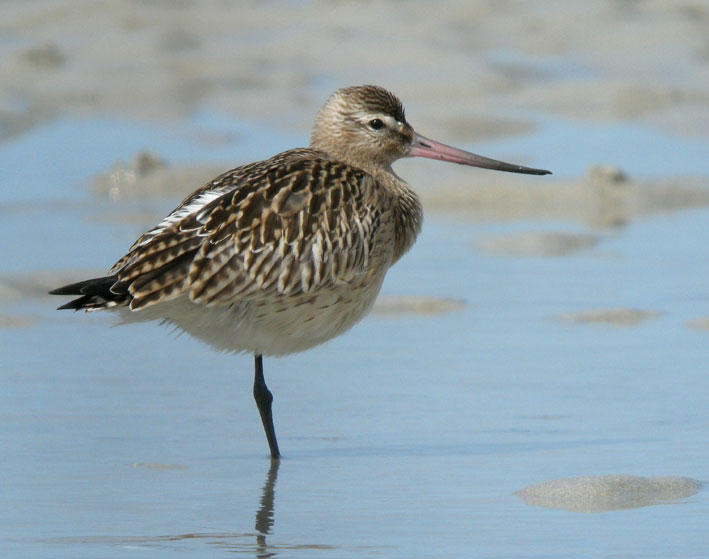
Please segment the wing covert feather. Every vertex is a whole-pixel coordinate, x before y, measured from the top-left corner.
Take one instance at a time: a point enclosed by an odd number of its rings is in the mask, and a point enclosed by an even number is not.
[[[362,170],[328,159],[324,154],[306,149],[287,151],[268,160],[238,168],[223,174],[188,197],[156,227],[139,238],[125,257],[117,262],[110,271],[127,283],[132,297],[131,308],[136,309],[188,293],[191,299],[202,304],[224,304],[277,292],[284,295],[313,292],[328,285],[353,281],[358,275],[366,273],[378,233],[387,211],[381,197],[386,195],[372,177]]]

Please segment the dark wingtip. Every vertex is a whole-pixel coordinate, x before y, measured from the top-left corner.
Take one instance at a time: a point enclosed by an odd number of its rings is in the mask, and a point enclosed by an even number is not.
[[[64,295],[77,294],[73,292],[68,292],[65,288],[69,286],[65,286],[63,287],[54,289],[48,292],[48,294],[53,295]]]
[[[82,281],[60,287],[48,292],[51,295],[69,296],[76,295],[80,296],[57,308],[57,310],[77,310],[91,308],[104,308],[106,302],[114,302],[122,299],[126,295],[113,289],[119,284],[117,276],[107,276],[109,277],[96,278]]]
[[[65,304],[60,306],[55,309],[57,310],[78,310],[78,306],[70,302],[70,303]]]

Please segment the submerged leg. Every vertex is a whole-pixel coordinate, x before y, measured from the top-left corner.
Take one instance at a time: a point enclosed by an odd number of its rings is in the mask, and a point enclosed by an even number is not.
[[[276,460],[280,458],[280,454],[277,442],[273,421],[271,408],[273,397],[265,382],[263,371],[262,354],[255,354],[255,371],[253,393],[262,421],[269,447],[272,459]]]

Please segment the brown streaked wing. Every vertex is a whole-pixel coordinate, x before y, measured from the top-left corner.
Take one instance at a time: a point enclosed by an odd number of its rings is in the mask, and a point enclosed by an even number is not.
[[[266,163],[276,161],[289,152],[285,152],[267,161],[253,163],[227,171],[188,196],[156,226],[137,239],[127,254],[112,267],[109,273],[116,274],[128,285],[132,299],[130,305],[134,310],[159,302],[169,300],[184,294],[189,287],[187,282],[190,263],[204,241],[204,226],[203,215],[208,214],[211,202],[239,188],[240,184],[248,184],[265,171]],[[293,157],[304,157],[307,150],[290,150]]]
[[[206,215],[202,232],[206,238],[191,264],[189,274],[190,296],[194,301],[204,304],[223,304],[254,295],[276,292],[283,294],[310,293],[324,286],[340,281],[348,281],[366,270],[375,233],[380,221],[378,197],[382,195],[373,178],[363,171],[328,159],[312,158],[296,159],[272,166],[255,182],[243,185],[233,193],[214,202]]]
[[[127,254],[112,266],[108,273],[116,273],[123,268],[138,255],[145,257],[152,248],[141,251],[136,250],[141,246],[146,245],[157,236],[163,236],[161,243],[170,244],[165,235],[169,235],[173,229],[170,225],[179,224],[180,231],[189,231],[188,219],[194,212],[189,209],[194,205],[199,205],[203,197],[215,198],[227,192],[234,190],[237,184],[255,168],[264,162],[257,162],[232,169],[222,174],[190,194],[171,212],[157,225],[139,237],[130,248]],[[201,223],[194,221],[194,226],[201,227]]]
[[[137,239],[126,255],[122,258],[110,269],[109,274],[117,274],[122,282],[127,283],[132,297],[130,307],[135,310],[159,302],[169,300],[184,294],[188,288],[187,280],[190,264],[204,241],[203,222],[198,219],[198,215],[214,200],[237,188],[240,183],[247,183],[254,172],[263,167],[264,162],[258,162],[230,170],[211,181],[188,196],[156,226]]]
[[[218,304],[275,291],[285,294],[313,291],[329,282],[347,281],[365,269],[370,254],[372,238],[381,220],[379,197],[383,195],[373,179],[365,172],[328,159],[326,155],[309,149],[297,149],[282,153],[268,160],[237,168],[222,175],[190,195],[156,227],[139,238],[125,257],[118,261],[110,271],[127,283],[132,296],[131,307],[135,310],[188,293],[192,299],[203,304]]]

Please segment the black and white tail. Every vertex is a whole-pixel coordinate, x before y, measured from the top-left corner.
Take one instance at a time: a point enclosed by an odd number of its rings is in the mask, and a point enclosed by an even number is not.
[[[118,281],[118,277],[114,275],[105,277],[91,279],[67,285],[48,292],[52,295],[78,295],[79,297],[59,307],[58,310],[70,309],[75,310],[82,309],[88,311],[105,309],[128,304],[131,298],[126,284]]]

